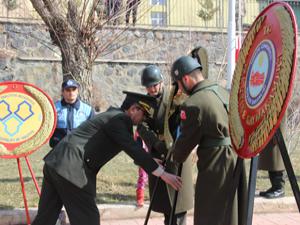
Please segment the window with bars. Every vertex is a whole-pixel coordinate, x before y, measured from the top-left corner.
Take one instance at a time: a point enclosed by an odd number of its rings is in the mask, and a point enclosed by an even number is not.
[[[166,17],[167,19],[166,14],[165,12],[151,12],[151,24],[154,26],[166,26],[167,24]]]

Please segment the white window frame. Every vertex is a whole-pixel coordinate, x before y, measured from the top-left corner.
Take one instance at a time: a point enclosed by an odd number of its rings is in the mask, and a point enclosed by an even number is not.
[[[150,5],[166,5],[166,1],[168,0],[150,0]],[[156,1],[155,2],[155,3],[152,2]]]
[[[167,26],[166,16],[167,16],[165,12],[156,11],[152,11],[150,17],[151,15],[151,24],[154,26]],[[154,14],[156,15],[154,18]]]

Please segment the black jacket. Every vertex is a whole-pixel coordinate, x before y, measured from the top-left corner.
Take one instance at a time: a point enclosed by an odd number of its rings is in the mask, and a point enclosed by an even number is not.
[[[132,129],[133,125],[130,117],[118,108],[111,108],[107,111],[97,115],[93,118],[82,123],[79,127],[75,129],[69,134],[54,148],[48,153],[44,159],[45,163],[63,177],[78,187],[86,189],[89,192],[96,193],[96,175],[102,166],[104,165],[121,151],[124,150],[136,163],[142,167],[149,173],[153,172],[159,166],[133,139],[133,133]]]

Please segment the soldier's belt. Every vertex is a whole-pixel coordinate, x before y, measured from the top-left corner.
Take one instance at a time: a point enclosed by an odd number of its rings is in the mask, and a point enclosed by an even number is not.
[[[201,142],[200,145],[201,148],[210,148],[222,146],[227,146],[231,145],[231,141],[230,137],[225,137],[227,138],[217,139],[206,139]]]

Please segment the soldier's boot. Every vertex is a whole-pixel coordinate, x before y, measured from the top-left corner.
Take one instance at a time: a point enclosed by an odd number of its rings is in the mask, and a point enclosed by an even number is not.
[[[136,203],[137,207],[143,207],[144,203],[144,189],[139,188],[139,189],[136,190]]]
[[[269,175],[272,186],[272,187],[267,190],[268,191],[260,192],[260,196],[270,199],[284,197],[285,194],[284,187],[285,184],[284,175],[283,171],[269,171]]]

